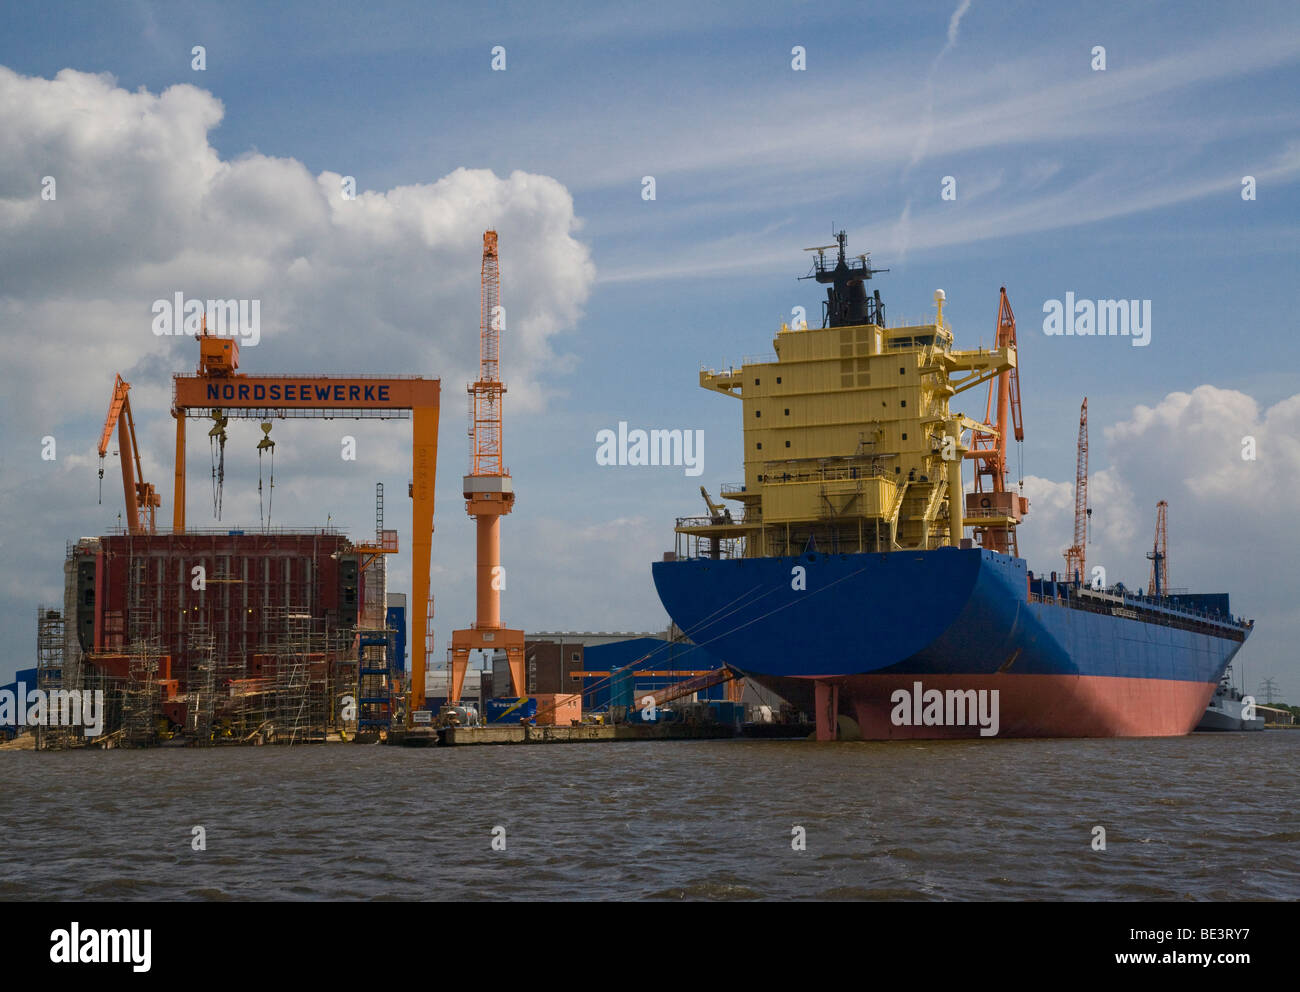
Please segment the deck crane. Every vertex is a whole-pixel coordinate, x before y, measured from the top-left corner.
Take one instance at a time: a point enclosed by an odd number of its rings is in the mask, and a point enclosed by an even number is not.
[[[512,511],[515,498],[511,476],[503,463],[502,436],[502,398],[506,388],[499,375],[500,335],[505,323],[500,293],[498,235],[491,229],[483,234],[480,295],[480,370],[478,380],[467,387],[470,399],[471,472],[462,479],[467,513],[476,520],[477,540],[476,621],[470,628],[452,631],[448,706],[459,701],[471,650],[505,650],[514,694],[524,695],[524,631],[504,627],[500,617],[500,591],[505,585],[500,559],[501,518]]]
[[[1075,498],[1074,533],[1073,543],[1065,552],[1067,580],[1086,582],[1086,556],[1087,522],[1092,510],[1088,506],[1088,453],[1087,398],[1085,397],[1081,406],[1078,441]]]
[[[724,506],[713,501],[705,487],[701,485],[700,492],[708,508],[710,522],[715,525],[728,524],[733,522],[730,510]],[[721,557],[722,544],[720,538],[707,540],[706,553],[708,557],[716,559]]]
[[[1016,527],[1028,509],[1028,502],[1021,493],[1013,493],[1007,490],[1007,437],[1012,431],[1018,444],[1024,439],[1017,361],[990,381],[982,429],[972,431],[971,449],[964,455],[975,462],[973,492],[967,495],[966,517],[971,523],[982,547],[1019,557]],[[1017,352],[1015,319],[1005,287],[1001,287],[994,348]]]
[[[115,379],[112,398],[98,447],[100,488],[102,502],[102,480],[104,476],[104,461],[115,425],[117,430],[127,516],[127,527],[129,534],[156,533],[156,510],[160,505],[160,498],[153,485],[144,481],[139,450],[137,444],[129,397],[130,385],[118,374]]]
[[[1162,500],[1157,503],[1157,513],[1155,534],[1152,551],[1145,556],[1152,561],[1147,594],[1158,598],[1168,594],[1169,585],[1167,541],[1167,501]]]

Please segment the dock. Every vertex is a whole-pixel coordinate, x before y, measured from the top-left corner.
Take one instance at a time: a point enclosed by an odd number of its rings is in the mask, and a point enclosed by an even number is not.
[[[794,738],[806,737],[811,729],[805,725],[781,726],[782,734],[773,733],[774,725],[757,725],[763,733],[752,733],[754,728],[714,724],[692,724],[676,722],[655,724],[625,724],[611,725],[583,724],[568,726],[493,725],[452,727],[435,730],[420,728],[409,730],[393,730],[385,743],[402,746],[454,746],[587,743],[596,742],[702,739],[720,739],[787,736]]]

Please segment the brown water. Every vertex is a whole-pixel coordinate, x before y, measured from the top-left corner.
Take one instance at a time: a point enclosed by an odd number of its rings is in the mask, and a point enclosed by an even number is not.
[[[803,741],[692,741],[416,750],[367,746],[52,753],[0,752],[3,846],[0,852],[0,899],[912,899],[929,900],[1300,899],[1300,823],[1296,816],[1300,731],[1253,734],[1166,739],[815,744]],[[1093,826],[1106,828],[1106,851],[1091,850]],[[194,825],[206,828],[206,851],[190,848]],[[794,826],[806,828],[806,851],[791,850]],[[506,851],[490,848],[495,826],[505,826]]]

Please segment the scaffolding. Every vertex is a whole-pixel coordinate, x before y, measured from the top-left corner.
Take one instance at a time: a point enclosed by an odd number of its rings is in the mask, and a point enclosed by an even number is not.
[[[396,633],[391,627],[358,629],[359,675],[357,729],[359,734],[378,734],[390,730],[394,721],[394,698],[398,691],[393,659]]]
[[[186,644],[190,661],[191,680],[186,716],[185,729],[197,745],[208,746],[214,742],[218,700],[218,689],[216,639],[204,620],[192,620],[188,626]]]
[[[133,747],[147,747],[157,743],[162,736],[159,725],[161,709],[159,675],[162,655],[156,638],[132,639],[128,649],[128,678],[122,694],[122,740],[125,745]]]
[[[37,690],[43,693],[47,700],[53,698],[52,693],[65,688],[80,688],[76,686],[65,686],[64,675],[65,620],[63,611],[40,606],[37,616]],[[37,750],[64,750],[80,744],[84,739],[79,728],[55,725],[47,721],[33,727]],[[16,700],[18,706],[27,707],[27,700]]]
[[[378,609],[378,626],[383,627],[386,581],[383,554],[374,554],[365,569],[358,568],[365,557],[337,532],[305,532],[247,537],[232,530],[223,534],[145,536],[124,534],[68,544],[63,616],[82,617],[86,602],[95,604],[93,644],[85,620],[38,631],[51,687],[69,687],[67,658],[86,649],[85,688],[103,690],[107,731],[99,746],[174,744],[212,745],[322,742],[332,729],[345,738],[356,725],[355,700],[359,694],[356,625],[361,604]],[[86,600],[87,568],[93,563],[94,596]]]

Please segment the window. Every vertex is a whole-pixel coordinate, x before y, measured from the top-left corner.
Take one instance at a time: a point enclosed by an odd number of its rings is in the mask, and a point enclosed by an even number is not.
[[[776,384],[780,384],[782,383],[782,379],[779,375],[776,379]]]
[[[908,402],[904,399],[900,401],[900,406],[905,408]]]
[[[900,375],[905,375],[905,367],[900,367],[899,371]]]
[[[756,447],[757,451],[762,449],[762,445],[761,441],[756,443]]]
[[[755,413],[756,418],[762,417],[761,416],[761,410],[756,410]]]
[[[789,408],[785,408],[784,410],[784,414],[785,416],[789,416],[790,412]]]
[[[788,448],[791,446],[791,442],[789,440],[785,441],[785,447]]]
[[[755,386],[761,385],[760,384],[760,380],[759,378],[755,378],[754,382]]]
[[[901,436],[903,441],[905,441],[908,439],[908,435],[905,431]]]

